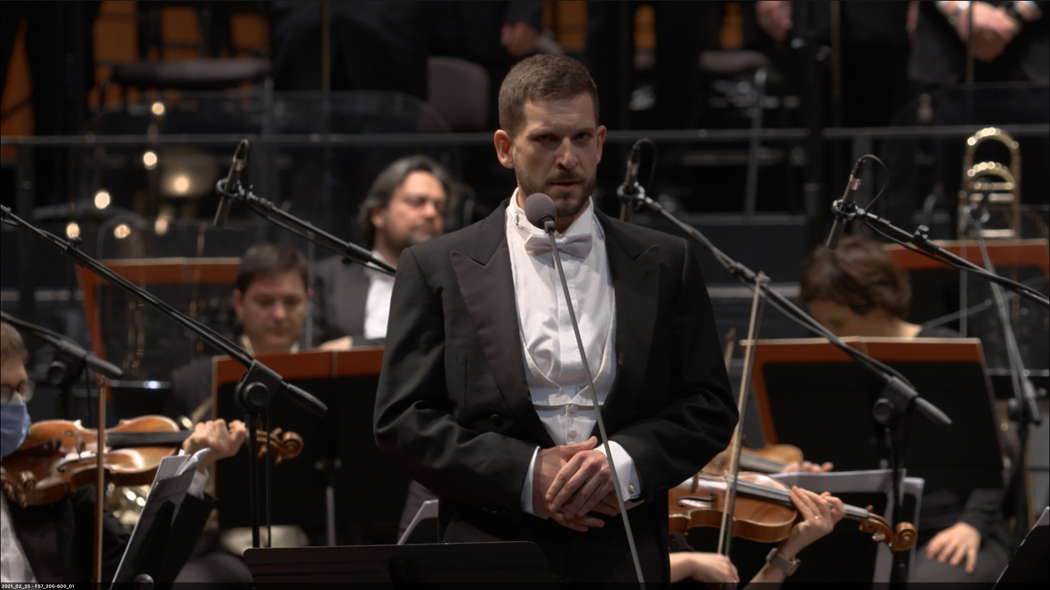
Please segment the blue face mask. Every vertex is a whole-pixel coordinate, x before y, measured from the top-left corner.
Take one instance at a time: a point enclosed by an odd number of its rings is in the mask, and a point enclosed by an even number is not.
[[[31,422],[26,406],[24,402],[0,404],[0,458],[5,458],[19,448],[27,436]]]

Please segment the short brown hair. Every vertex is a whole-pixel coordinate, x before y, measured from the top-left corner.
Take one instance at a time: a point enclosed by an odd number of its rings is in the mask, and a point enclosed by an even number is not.
[[[295,272],[301,277],[304,287],[308,289],[308,267],[304,257],[299,252],[280,245],[268,243],[262,243],[251,246],[243,256],[236,275],[235,288],[243,293],[247,291],[252,282],[261,277],[269,277],[284,274],[290,272]]]
[[[6,362],[8,359],[12,359],[17,357],[24,361],[27,355],[27,352],[22,338],[18,331],[10,324],[6,322],[0,322],[0,361]]]
[[[504,78],[499,91],[498,103],[499,125],[506,132],[513,135],[523,121],[523,111],[526,101],[568,99],[586,93],[591,96],[593,105],[595,122],[599,121],[599,101],[596,86],[589,72],[579,61],[566,56],[550,54],[539,54],[518,62]]]
[[[849,236],[841,239],[836,249],[832,250],[824,246],[818,247],[810,256],[803,271],[800,283],[800,299],[807,304],[819,300],[829,301],[849,307],[855,313],[865,315],[876,310],[883,310],[903,320],[908,314],[911,300],[911,287],[907,273],[893,262],[880,244],[853,236]]]

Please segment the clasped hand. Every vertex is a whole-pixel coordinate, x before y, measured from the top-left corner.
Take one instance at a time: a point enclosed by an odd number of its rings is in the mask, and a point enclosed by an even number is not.
[[[596,450],[597,440],[594,436],[583,442],[558,446],[539,450],[535,462],[532,491],[533,509],[536,514],[549,517],[559,524],[574,531],[585,532],[591,528],[601,528],[606,523],[601,519],[590,515],[591,511],[610,516],[619,514],[612,474],[604,454]]]

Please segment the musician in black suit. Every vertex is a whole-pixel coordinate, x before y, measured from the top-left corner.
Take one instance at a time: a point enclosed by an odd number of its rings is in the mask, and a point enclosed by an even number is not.
[[[270,353],[293,353],[299,351],[302,332],[310,305],[309,272],[305,258],[297,251],[277,244],[261,243],[249,248],[242,257],[231,293],[231,299],[240,332],[238,343],[249,353],[255,355]],[[186,415],[194,421],[215,415],[211,404],[201,405],[211,398],[213,360],[211,356],[197,358],[172,372],[172,395],[165,400],[164,413],[177,420]]]
[[[685,240],[617,221],[597,212],[590,197],[607,129],[598,124],[597,90],[587,70],[573,58],[540,54],[518,63],[502,83],[499,99],[500,125],[493,138],[500,164],[515,171],[518,187],[511,199],[484,220],[465,229],[404,250],[392,298],[384,361],[375,408],[376,443],[441,498],[440,519],[445,541],[524,540],[538,542],[554,572],[570,580],[634,580],[634,575],[613,489],[613,475],[596,440],[596,418],[589,400],[598,397],[625,500],[641,503],[628,509],[645,578],[654,582],[668,579],[666,491],[696,472],[726,444],[736,417],[703,278]],[[591,392],[542,231],[526,222],[522,209],[526,194],[549,193],[557,207],[562,256],[595,385]]]
[[[36,506],[22,506],[13,488],[0,495],[0,583],[85,583],[92,579],[92,563],[95,493],[92,487],[82,488],[54,503]],[[207,480],[206,470],[217,460],[234,455],[244,442],[247,432],[243,423],[215,420],[199,424],[182,445],[183,451],[190,454],[207,447],[213,450],[201,464],[173,522],[169,538],[180,540],[165,552],[164,574],[156,581],[163,583],[172,581],[190,555],[194,540],[200,536],[215,500],[201,492]],[[25,369],[26,349],[19,333],[7,322],[0,324],[0,362],[0,410],[2,414],[2,440],[0,444],[0,464],[17,450],[26,438],[31,422],[25,402],[32,395],[32,385]],[[102,555],[104,582],[112,579],[130,536],[129,532],[108,513],[104,513]]]
[[[444,215],[453,193],[454,183],[448,171],[434,160],[424,155],[413,155],[393,161],[376,177],[359,211],[358,220],[374,256],[395,267],[404,248],[440,235],[444,228]],[[393,278],[357,264],[347,264],[337,255],[314,265],[313,288],[314,296],[311,317],[313,324],[313,340],[326,350],[346,350],[354,343],[359,344],[381,340],[385,335]]]

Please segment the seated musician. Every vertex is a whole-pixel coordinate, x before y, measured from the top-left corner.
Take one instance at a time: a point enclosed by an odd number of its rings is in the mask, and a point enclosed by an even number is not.
[[[310,300],[307,262],[299,252],[280,245],[264,243],[251,246],[241,259],[232,293],[233,308],[242,330],[239,344],[252,354],[297,352]],[[212,388],[212,356],[197,358],[173,372],[172,379],[172,394],[166,404],[165,413],[176,419],[186,416],[195,421],[211,414],[210,407],[200,407],[209,398]]]
[[[94,488],[90,486],[78,490],[54,504],[22,507],[0,494],[0,583],[87,583],[92,575]],[[0,426],[0,464],[20,447],[28,434],[31,422],[25,403],[32,396],[32,386],[25,368],[26,350],[21,336],[10,324],[0,322]],[[247,436],[244,423],[215,420],[198,424],[191,436],[184,441],[181,449],[188,454],[207,447],[213,449],[198,472],[180,509],[177,526],[184,525],[186,531],[200,531],[215,501],[201,493],[208,476],[204,472],[217,460],[235,455]],[[130,536],[128,531],[107,512],[103,526],[103,579],[111,580]],[[168,559],[184,562],[188,555],[177,556],[169,554]]]
[[[427,156],[415,155],[398,159],[387,166],[374,180],[359,211],[359,222],[365,234],[365,242],[377,259],[396,267],[404,248],[440,236],[444,229],[444,214],[453,194],[454,182],[445,168]],[[313,276],[314,301],[312,309],[313,341],[321,343],[319,347],[326,350],[346,350],[353,344],[374,343],[385,338],[394,277],[354,264],[346,264],[336,255],[315,265]]]
[[[891,261],[880,244],[855,237],[842,238],[834,251],[821,246],[810,255],[801,278],[800,297],[814,317],[838,336],[951,337],[958,335],[946,329],[927,330],[906,320],[910,307],[911,289],[907,274]],[[1007,563],[1009,539],[1002,508],[1004,489],[928,489],[923,494],[919,519],[918,556],[910,574],[913,582],[993,583]]]
[[[799,562],[798,555],[803,549],[829,533],[844,515],[843,502],[826,492],[819,494],[794,486],[791,491],[791,497],[802,518],[793,527],[788,538],[781,542],[769,556],[766,563],[752,579],[750,583],[778,584],[791,574]],[[681,535],[672,534],[670,561],[670,579],[672,583],[688,579],[708,583],[739,583],[739,578],[736,568],[726,556],[716,553],[694,551]]]

